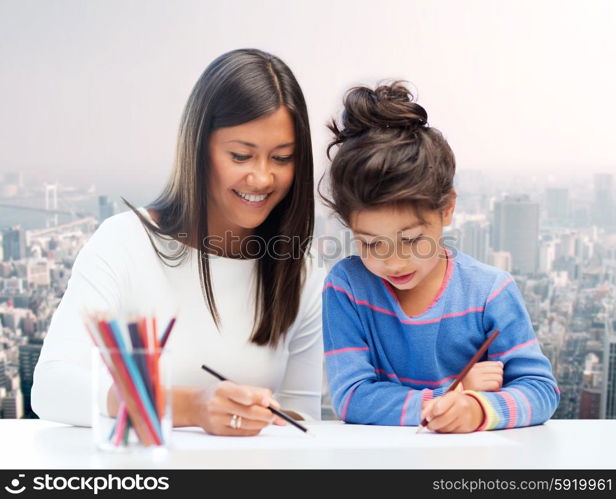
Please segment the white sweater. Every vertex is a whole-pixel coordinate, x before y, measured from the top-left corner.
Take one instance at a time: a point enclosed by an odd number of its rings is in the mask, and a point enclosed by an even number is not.
[[[52,318],[35,372],[31,396],[32,409],[40,418],[82,426],[91,426],[92,343],[79,313],[84,308],[121,313],[132,310],[146,312],[155,310],[160,332],[179,308],[179,313],[167,345],[172,358],[172,385],[178,386],[208,387],[218,381],[199,367],[206,364],[235,382],[270,388],[284,409],[295,411],[309,418],[320,419],[322,376],[321,292],[326,270],[318,266],[314,255],[310,256],[306,282],[302,292],[299,313],[294,323],[276,349],[258,346],[248,341],[254,321],[256,261],[210,257],[212,287],[221,322],[220,332],[215,326],[201,289],[198,266],[198,250],[190,248],[190,258],[176,268],[166,266],[154,252],[145,229],[131,210],[105,219],[76,257],[66,292]],[[169,242],[152,236],[158,247],[169,255]],[[144,207],[139,211],[153,221]]]

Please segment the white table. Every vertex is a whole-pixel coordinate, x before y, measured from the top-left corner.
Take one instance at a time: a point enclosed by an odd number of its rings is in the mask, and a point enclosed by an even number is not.
[[[39,420],[0,420],[0,469],[164,469],[253,468],[257,469],[304,468],[360,468],[525,469],[543,468],[566,469],[616,469],[616,420],[552,420],[542,426],[465,435],[442,435],[429,432],[416,435],[414,427],[389,427],[348,425],[338,422],[321,422],[308,425],[317,438],[310,439],[292,427],[283,428],[271,427],[259,437],[241,438],[213,437],[196,428],[174,430],[172,448],[164,455],[159,457],[103,453],[93,448],[91,429],[68,426]]]

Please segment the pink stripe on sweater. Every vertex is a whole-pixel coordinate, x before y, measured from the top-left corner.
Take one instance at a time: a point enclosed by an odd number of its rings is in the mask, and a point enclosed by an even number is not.
[[[491,358],[504,356],[510,353],[511,352],[531,345],[537,343],[538,340],[539,339],[535,338],[526,342],[515,346],[503,352],[496,353],[490,354],[489,353],[488,358]]]
[[[424,385],[435,386],[444,384],[448,381],[457,377],[457,375],[451,375],[438,381],[429,381],[413,379],[409,378],[399,377],[394,373],[387,373],[382,369],[376,369],[374,373],[380,374],[384,374],[390,378],[395,378],[401,381],[414,384],[419,384]]]
[[[326,351],[324,356],[328,356],[347,352],[354,351],[368,351],[370,347],[345,347],[347,348],[341,348],[341,349]]]
[[[343,407],[343,409],[340,417],[344,422],[346,419],[346,417],[349,404],[352,397],[356,388],[356,386],[350,393]]]
[[[413,392],[412,390],[409,390],[404,403],[402,409],[400,420],[400,426],[404,426],[404,422],[405,422],[408,405],[411,399]]]
[[[363,305],[368,307],[376,311],[392,316],[396,316],[395,312],[387,310],[377,306],[371,304],[365,300],[358,300],[354,298],[352,294],[343,288],[335,285],[331,282],[324,285],[323,292],[328,288],[332,288],[337,291],[345,293],[349,298],[350,300],[359,305]]]
[[[422,389],[422,405],[423,407],[423,403],[433,399],[434,393],[433,391],[428,389],[424,389],[423,391]]]
[[[452,379],[456,378],[457,375],[451,375],[451,376],[441,379],[443,380],[433,382],[431,381],[418,380],[407,378],[400,378],[399,377],[400,381],[416,384],[422,384],[432,386],[436,386],[441,385]]]
[[[513,397],[507,392],[502,391],[497,393],[504,399],[507,406],[509,410],[509,419],[508,423],[506,427],[507,429],[514,428],[516,423],[517,417],[517,406],[515,401]]]
[[[419,325],[433,323],[441,321],[443,319],[463,316],[470,313],[483,312],[484,308],[483,307],[473,308],[460,312],[445,314],[437,318],[419,321],[399,318],[395,312],[373,305],[365,300],[357,300],[345,289],[335,285],[333,283],[329,283],[324,286],[323,291],[330,288],[343,293],[347,295],[352,302],[357,304],[366,306],[373,310],[392,316],[397,317],[402,324]]]
[[[501,293],[504,288],[510,283],[513,281],[513,277],[509,277],[509,278],[505,280],[497,290],[487,299],[486,303],[488,303]]]
[[[529,399],[523,391],[517,388],[513,387],[509,387],[505,390],[512,392],[514,392],[518,393],[525,404],[527,409],[528,417],[527,421],[523,424],[527,426],[531,423],[532,419],[532,408]]]
[[[456,312],[448,314],[445,314],[437,318],[427,320],[419,321],[402,320],[400,321],[406,324],[414,324],[416,325],[432,323],[441,321],[443,319],[462,316],[469,314],[470,313],[481,312],[485,311],[483,307],[478,308],[473,308],[460,312]]]

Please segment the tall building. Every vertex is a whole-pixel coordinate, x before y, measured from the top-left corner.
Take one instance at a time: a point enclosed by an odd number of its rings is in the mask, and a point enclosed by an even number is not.
[[[3,261],[19,260],[26,257],[26,231],[19,226],[13,226],[15,227],[3,231]]]
[[[0,351],[0,389],[4,388],[7,389],[8,380],[7,375],[7,362],[6,355],[4,351]]]
[[[41,258],[36,259],[32,258],[27,262],[27,274],[26,279],[29,284],[35,286],[48,286],[51,284],[50,263],[49,259]]]
[[[606,342],[606,344],[604,355],[604,367],[605,379],[603,384],[601,410],[603,418],[608,419],[616,419],[616,339]]]
[[[603,374],[601,400],[601,416],[605,419],[616,419],[616,337],[613,326],[614,320],[614,307],[612,303],[604,302],[605,318],[604,343],[603,360]]]
[[[569,190],[565,188],[547,188],[545,192],[545,207],[547,220],[561,224],[563,224],[567,222],[569,218]]]
[[[5,419],[20,419],[24,416],[23,407],[23,398],[22,393],[18,390],[10,392],[2,398],[2,417]]]
[[[554,240],[549,239],[545,239],[540,242],[539,252],[538,271],[540,273],[546,274],[553,270],[553,266],[556,258],[556,244]]]
[[[472,220],[464,223],[461,230],[462,235],[461,250],[465,253],[482,262],[488,263],[489,237],[490,234],[487,222]]]
[[[109,197],[110,196],[102,195],[98,197],[99,205],[99,221],[101,222],[107,218],[112,217],[115,213],[115,202],[111,201]]]
[[[41,352],[42,344],[29,343],[29,344],[19,346],[19,367],[21,383],[21,392],[23,393],[24,405],[24,413],[27,418],[33,414],[31,406],[31,399],[30,395],[33,382],[33,375],[35,367]]]
[[[529,195],[517,195],[515,196],[507,196],[504,200],[496,202],[494,206],[494,226],[492,242],[493,250],[497,252],[510,252],[512,260],[512,272],[518,274],[534,274],[537,270],[539,250],[539,203],[530,200]]]
[[[616,286],[616,248],[606,250],[605,254],[604,263],[602,270],[601,280]]]
[[[601,392],[599,389],[591,388],[584,388],[581,393],[580,398],[580,405],[578,417],[580,419],[600,419],[600,410]]]
[[[613,175],[604,173],[594,175],[594,192],[593,215],[593,223],[599,227],[608,228],[612,228],[616,226],[614,221],[615,211],[614,194]]]
[[[511,254],[508,252],[492,252],[489,259],[489,264],[495,267],[507,272],[511,272]]]

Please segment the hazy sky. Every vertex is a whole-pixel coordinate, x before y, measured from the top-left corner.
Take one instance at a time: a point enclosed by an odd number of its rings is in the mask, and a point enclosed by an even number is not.
[[[66,183],[95,182],[99,191],[131,194],[145,189],[154,194],[166,179],[171,166],[179,116],[193,84],[209,62],[224,51],[242,47],[258,47],[278,55],[293,69],[306,95],[310,113],[318,172],[325,166],[324,149],[328,136],[323,124],[339,112],[343,91],[357,83],[373,84],[384,77],[409,79],[419,91],[419,101],[428,111],[430,123],[444,131],[456,154],[460,169],[574,172],[616,171],[615,127],[616,101],[616,1],[390,1],[220,1],[0,0],[0,172],[19,170]]]

